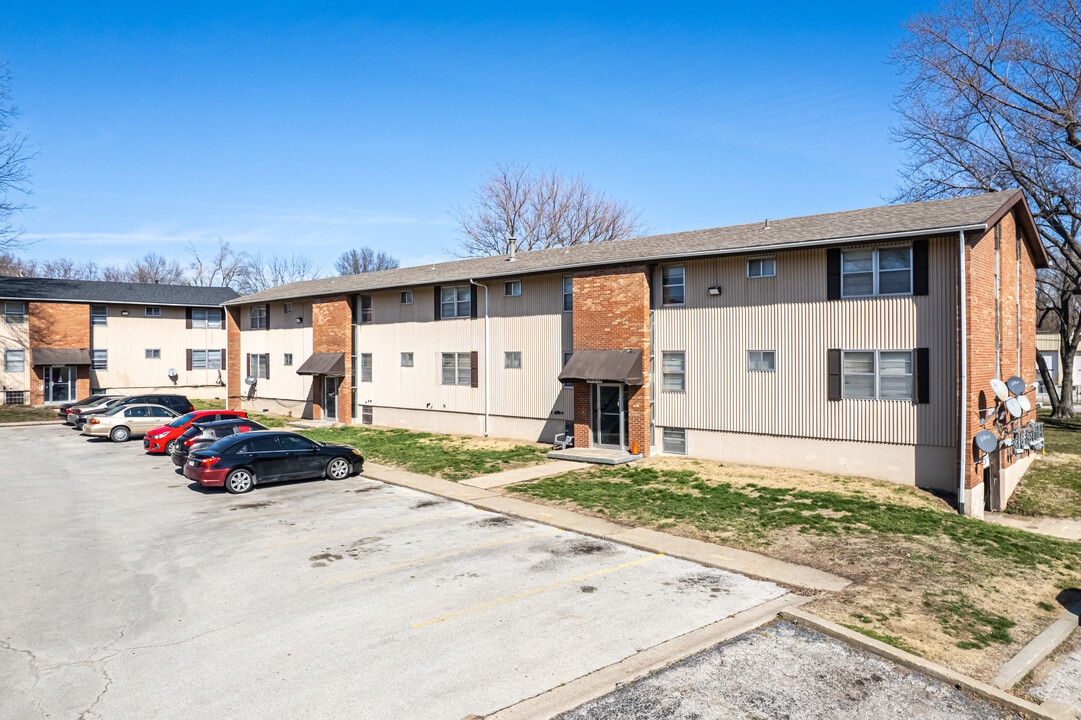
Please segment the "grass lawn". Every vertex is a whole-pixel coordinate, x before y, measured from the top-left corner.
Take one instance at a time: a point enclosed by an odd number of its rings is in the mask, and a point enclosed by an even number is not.
[[[518,444],[510,441],[409,431],[404,429],[384,429],[353,426],[301,431],[304,435],[318,441],[346,443],[357,447],[366,459],[374,462],[401,467],[412,472],[440,477],[451,480],[459,480],[544,462],[548,447],[539,445]]]
[[[0,423],[26,422],[52,420],[59,420],[56,408],[36,408],[28,406],[12,405],[0,405]]]
[[[1040,413],[1044,427],[1047,455],[1037,459],[1026,473],[1007,506],[1006,512],[1024,515],[1033,515],[1055,517],[1081,517],[1081,418],[1066,420],[1053,420],[1045,413]]]
[[[990,679],[1011,656],[1055,619],[1061,608],[1056,599],[1061,591],[1081,584],[1081,545],[962,517],[943,502],[912,488],[861,479],[837,477],[795,470],[737,466],[670,458],[654,458],[630,467],[589,469],[508,487],[506,492],[557,505],[565,505],[602,517],[749,550],[825,570],[853,579],[853,585],[840,592],[821,595],[809,607],[815,613],[978,678]]]
[[[286,418],[248,412],[248,417],[253,420],[269,428],[277,428],[284,427],[286,423]],[[225,409],[225,400],[210,400],[190,399],[195,411]]]

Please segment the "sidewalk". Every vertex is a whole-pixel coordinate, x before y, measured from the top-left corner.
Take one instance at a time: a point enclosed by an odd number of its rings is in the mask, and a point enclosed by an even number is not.
[[[513,516],[628,545],[648,552],[659,553],[791,586],[818,591],[838,591],[851,584],[848,579],[812,568],[778,560],[759,554],[643,528],[628,527],[607,520],[502,495],[496,488],[499,475],[513,475],[516,471],[486,476],[490,488],[482,488],[366,462],[364,477],[464,502],[485,510]],[[522,482],[513,478],[510,482]]]
[[[983,520],[996,524],[1068,540],[1081,540],[1081,520],[1040,517],[1032,517],[996,512],[985,512]]]

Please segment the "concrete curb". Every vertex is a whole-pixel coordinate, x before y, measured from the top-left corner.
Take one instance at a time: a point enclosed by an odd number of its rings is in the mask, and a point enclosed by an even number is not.
[[[643,528],[632,528],[606,520],[503,495],[496,492],[367,462],[364,475],[373,479],[468,503],[478,508],[546,524],[627,545],[649,552],[658,553],[786,585],[818,591],[837,591],[849,585],[848,579],[812,568],[778,560],[759,554]]]
[[[789,594],[754,607],[634,654],[620,661],[560,686],[485,716],[485,720],[535,720],[554,717],[614,691],[623,686],[658,672],[693,655],[764,625],[775,619],[779,611],[801,605],[813,598]]]
[[[50,425],[61,425],[65,422],[59,419],[54,420],[42,421],[29,421],[10,423],[0,423],[0,428],[27,427]]]
[[[1079,615],[1081,615],[1081,601],[1067,607],[1059,619],[1041,633],[1023,648],[1001,668],[993,683],[997,687],[1004,689],[1012,687],[1034,669],[1060,645],[1064,642],[1079,625]]]
[[[951,685],[964,691],[994,703],[1025,717],[1041,720],[1072,720],[1075,716],[1073,708],[1064,706],[1060,703],[1046,703],[1041,705],[1010,695],[996,687],[969,677],[839,625],[798,609],[787,609],[780,612],[782,618],[853,645],[907,668]]]

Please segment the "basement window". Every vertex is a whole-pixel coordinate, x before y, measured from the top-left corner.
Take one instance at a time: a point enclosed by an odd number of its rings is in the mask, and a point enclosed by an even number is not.
[[[23,405],[27,404],[27,391],[4,391],[4,404],[9,405]]]
[[[665,454],[682,455],[686,455],[686,430],[682,428],[663,428],[662,433],[662,449]]]
[[[361,405],[361,423],[365,425],[373,425],[373,406],[369,405]]]

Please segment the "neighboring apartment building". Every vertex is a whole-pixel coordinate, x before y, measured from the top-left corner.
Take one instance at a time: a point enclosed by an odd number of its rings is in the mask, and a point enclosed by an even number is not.
[[[982,511],[985,486],[995,507],[1007,498],[1032,457],[999,450],[987,469],[972,442],[991,400],[990,379],[1015,375],[1035,381],[1035,270],[1048,262],[1021,192],[1012,191],[963,198],[884,207],[293,283],[226,302],[229,330],[229,395],[231,407],[290,412],[297,416],[544,441],[572,428],[576,446],[596,446],[851,474],[958,491],[969,514]]]
[[[72,280],[0,277],[0,302],[4,314],[0,327],[0,349],[4,361],[0,379],[5,404],[53,404],[81,399],[92,393],[130,394],[166,390],[198,398],[224,397],[227,354],[222,302],[238,296],[232,289]]]

